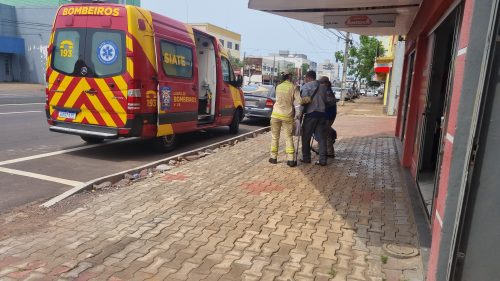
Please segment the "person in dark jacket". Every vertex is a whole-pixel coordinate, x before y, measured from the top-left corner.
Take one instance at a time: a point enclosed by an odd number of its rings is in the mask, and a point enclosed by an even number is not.
[[[305,163],[311,163],[311,146],[310,144],[313,133],[316,136],[319,144],[319,160],[314,164],[323,166],[327,166],[327,158],[326,137],[324,136],[325,128],[327,124],[326,105],[329,102],[327,94],[327,86],[323,84],[322,86],[316,79],[316,71],[308,71],[305,78],[306,82],[302,87],[301,92],[301,96],[304,100],[309,98],[310,102],[302,107],[301,110],[303,115],[302,132],[302,157],[301,161]]]
[[[325,132],[327,152],[327,157],[331,158],[335,158],[335,154],[334,145],[336,137],[336,131],[332,127],[337,115],[337,106],[334,92],[332,90],[332,85],[327,76],[322,76],[319,81],[321,85],[326,85],[327,89],[327,95],[330,96],[329,101],[325,109],[326,117],[327,123],[326,121]]]

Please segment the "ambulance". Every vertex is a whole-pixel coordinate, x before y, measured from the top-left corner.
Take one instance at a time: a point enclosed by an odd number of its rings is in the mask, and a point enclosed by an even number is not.
[[[234,74],[228,55],[215,37],[177,21],[135,6],[93,3],[62,5],[57,12],[48,49],[46,80],[46,115],[50,131],[80,136],[85,142],[92,143],[124,137],[138,137],[154,140],[164,152],[174,149],[179,134],[221,126],[229,126],[229,133],[236,134],[244,114],[244,98],[241,90],[242,78]]]

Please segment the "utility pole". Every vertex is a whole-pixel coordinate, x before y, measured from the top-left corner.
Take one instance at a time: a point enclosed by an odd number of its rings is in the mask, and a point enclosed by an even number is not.
[[[245,76],[246,60],[246,52],[244,52],[243,61],[242,75],[243,77]]]
[[[341,94],[341,101],[340,105],[342,106],[344,105],[347,88],[347,82],[346,84],[347,76],[347,71],[349,55],[350,37],[350,32],[346,32],[345,49],[344,54],[343,71],[342,75]]]
[[[273,56],[273,65],[271,73],[271,83],[274,87],[274,79],[275,63],[275,56]]]

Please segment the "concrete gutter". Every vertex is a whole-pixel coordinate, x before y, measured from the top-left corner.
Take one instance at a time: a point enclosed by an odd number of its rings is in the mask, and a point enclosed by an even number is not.
[[[270,126],[269,126],[222,141],[199,148],[156,161],[134,168],[88,181],[76,186],[69,190],[55,197],[40,205],[42,207],[48,208],[65,199],[75,194],[87,190],[91,190],[95,184],[96,185],[106,182],[117,182],[124,178],[125,174],[134,174],[146,169],[155,167],[162,164],[165,164],[172,160],[177,160],[184,157],[194,155],[198,155],[198,153],[208,149],[213,149],[218,148],[222,145],[232,144],[236,141],[243,141],[249,138],[253,138],[260,134],[270,131]]]

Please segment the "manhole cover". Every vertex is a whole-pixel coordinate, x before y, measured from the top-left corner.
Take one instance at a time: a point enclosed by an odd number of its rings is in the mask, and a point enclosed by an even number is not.
[[[418,255],[419,255],[419,250],[412,246],[399,244],[385,244],[382,246],[384,251],[391,256],[398,258],[404,258],[402,259],[414,257]]]

